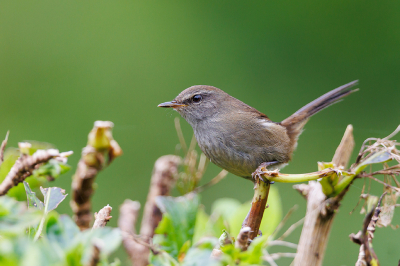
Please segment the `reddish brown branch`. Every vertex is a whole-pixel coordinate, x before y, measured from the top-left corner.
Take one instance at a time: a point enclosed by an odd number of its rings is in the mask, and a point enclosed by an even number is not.
[[[82,150],[82,155],[72,182],[72,199],[70,204],[74,214],[74,220],[81,230],[88,229],[92,218],[91,211],[91,203],[90,199],[93,193],[93,183],[98,173],[106,164],[106,159],[108,155],[108,164],[114,158],[121,155],[122,152],[116,141],[112,138],[111,130],[113,126],[113,123],[108,121],[96,121],[93,128],[88,137],[88,145]]]
[[[269,193],[270,185],[269,181],[263,182],[261,178],[257,178],[255,183],[254,190],[255,190],[252,202],[252,205],[250,210],[242,225],[242,229],[246,227],[250,227],[249,238],[250,240],[254,239],[258,235],[260,226],[267,203]],[[243,250],[247,249],[246,246]]]

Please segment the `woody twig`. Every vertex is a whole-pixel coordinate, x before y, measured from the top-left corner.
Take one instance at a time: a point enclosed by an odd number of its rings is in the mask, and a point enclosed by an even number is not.
[[[71,155],[73,151],[61,153],[55,149],[41,150],[37,150],[33,155],[29,155],[29,149],[32,145],[28,143],[19,143],[19,146],[21,153],[20,157],[16,161],[3,181],[0,185],[0,196],[4,195],[13,187],[24,181],[28,176],[32,175],[33,171],[37,169],[42,165],[52,159],[58,160],[62,162],[67,162],[67,157]],[[1,150],[5,146],[4,141],[3,144]]]
[[[112,217],[111,215],[112,207],[108,205],[104,207],[97,213],[95,213],[95,220],[92,229],[98,228],[105,227],[108,222]]]
[[[96,121],[93,128],[89,134],[87,146],[83,149],[81,158],[78,164],[77,170],[73,177],[72,186],[72,199],[70,204],[74,214],[74,220],[81,230],[88,229],[92,218],[91,211],[91,203],[90,199],[93,193],[93,184],[98,172],[111,162],[115,158],[121,155],[122,151],[117,142],[113,139],[111,131],[114,123],[107,121]]]
[[[154,234],[154,231],[158,225],[162,218],[162,214],[156,203],[156,198],[159,196],[167,196],[175,183],[178,172],[178,167],[182,160],[180,157],[173,155],[167,155],[159,158],[156,162],[154,167],[149,191],[143,215],[140,232],[140,236],[134,237],[136,234],[134,228],[137,220],[140,204],[128,200],[121,206],[120,211],[119,228],[125,233],[123,237],[123,243],[126,250],[135,266],[145,266],[149,264],[148,259],[151,245],[150,241]]]

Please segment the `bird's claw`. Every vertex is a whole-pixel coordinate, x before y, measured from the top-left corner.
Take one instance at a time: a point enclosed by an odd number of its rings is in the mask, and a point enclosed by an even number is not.
[[[276,169],[272,171],[268,171],[268,167],[277,163],[278,162],[274,161],[272,162],[265,162],[260,165],[252,174],[252,177],[254,181],[258,181],[256,180],[258,179],[267,184],[267,183],[271,184],[275,183],[274,181],[270,181],[262,176],[266,173],[270,173],[273,175],[279,173],[279,169]]]

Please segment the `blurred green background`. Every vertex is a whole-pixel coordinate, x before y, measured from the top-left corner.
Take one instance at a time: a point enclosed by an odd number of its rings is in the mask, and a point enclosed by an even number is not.
[[[73,150],[75,154],[69,162],[73,170],[52,184],[70,190],[70,178],[95,120],[109,120],[115,122],[114,135],[125,153],[97,177],[98,188],[93,199],[94,211],[109,203],[114,209],[110,225],[116,226],[119,205],[127,198],[138,200],[144,205],[154,161],[162,155],[173,153],[178,142],[173,121],[178,114],[174,111],[157,108],[157,104],[172,99],[185,88],[197,84],[213,85],[265,113],[274,121],[280,121],[325,92],[358,78],[360,91],[313,117],[306,127],[292,162],[282,172],[293,173],[316,171],[317,161],[330,161],[347,125],[353,123],[357,152],[363,140],[369,137],[384,137],[393,131],[400,122],[399,91],[400,73],[400,1],[367,2],[363,1],[196,1],[42,1],[0,0],[0,89],[1,137],[10,129],[9,146],[16,146],[19,140],[37,140],[53,143],[62,151]],[[348,234],[360,230],[364,215],[348,213],[355,207],[363,185],[363,180],[357,180],[346,197],[334,223],[323,265],[355,265],[359,247],[349,241]],[[221,182],[202,194],[202,201],[208,209],[216,198],[232,197],[244,202],[252,197],[252,183],[230,175]],[[374,248],[382,265],[397,265],[400,252],[400,231],[385,227],[375,233]],[[288,184],[275,184],[281,194],[284,213],[296,203],[301,207],[291,218],[288,225],[304,216],[306,201]],[[203,182],[212,178],[221,169],[210,164]],[[187,140],[192,136],[192,130],[182,118],[181,123]],[[64,201],[58,211],[71,213],[68,203]],[[300,233],[299,228],[288,240],[297,243]],[[383,186],[374,183],[373,193],[380,194]],[[278,265],[289,265],[290,260],[279,260]],[[398,213],[393,224],[400,224]],[[118,255],[126,263],[122,250]]]

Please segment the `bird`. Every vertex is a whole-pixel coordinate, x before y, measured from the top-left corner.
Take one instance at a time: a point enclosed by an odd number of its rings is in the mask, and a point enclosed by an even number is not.
[[[254,181],[254,172],[262,166],[269,171],[278,170],[286,166],[292,158],[293,153],[297,146],[298,139],[310,117],[338,101],[359,89],[350,89],[357,84],[358,79],[339,87],[323,95],[309,103],[281,122],[274,122],[265,114],[237,99],[222,90],[212,86],[200,85],[192,86],[184,90],[172,101],[161,103],[157,107],[173,108],[192,126],[195,137],[201,150],[211,162],[233,174]]]

